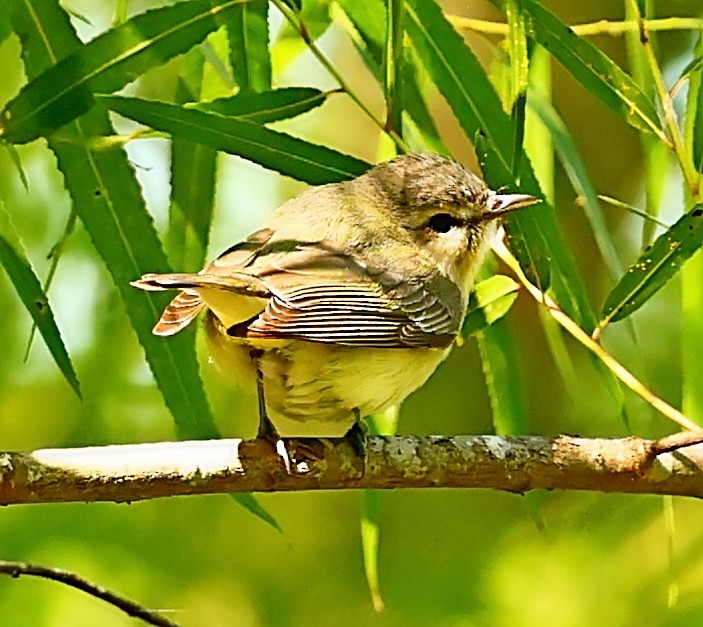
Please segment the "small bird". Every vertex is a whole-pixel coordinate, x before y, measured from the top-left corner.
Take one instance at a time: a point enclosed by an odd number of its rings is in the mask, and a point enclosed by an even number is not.
[[[327,437],[347,432],[358,439],[361,419],[398,403],[423,384],[447,356],[463,322],[476,271],[483,260],[504,214],[540,201],[524,194],[498,194],[456,161],[429,153],[404,155],[378,165],[353,180],[312,187],[277,208],[264,227],[230,248],[198,274],[147,274],[131,284],[145,290],[180,290],[153,329],[155,335],[170,336],[189,325],[201,310],[207,309],[206,329],[215,362],[236,380],[257,386],[259,406],[259,436],[271,440],[289,468],[287,452],[275,424],[287,435],[298,435],[295,425],[314,420]]]

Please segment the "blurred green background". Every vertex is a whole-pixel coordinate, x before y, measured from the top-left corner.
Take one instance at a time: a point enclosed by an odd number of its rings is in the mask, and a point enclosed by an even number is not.
[[[186,626],[421,625],[470,626],[703,625],[703,534],[701,505],[693,500],[581,493],[514,495],[468,490],[399,490],[382,494],[380,572],[386,611],[374,612],[364,577],[359,534],[360,492],[261,495],[260,500],[284,529],[281,535],[223,496],[176,498],[127,505],[93,504],[11,506],[0,511],[0,557],[66,568],[151,607],[168,610],[171,617]],[[23,361],[32,324],[4,274],[0,271],[0,449],[9,450],[166,440],[174,437],[173,427],[110,278],[79,222],[67,243],[49,296],[86,396],[81,404],[61,377],[40,338]],[[570,386],[552,360],[534,301],[523,293],[506,320],[518,340],[515,360],[524,376],[532,434],[578,433],[585,436],[658,435],[674,428],[641,401],[627,395],[629,430],[582,348],[565,337],[574,368]],[[642,206],[644,167],[639,136],[556,65],[553,78],[554,103],[571,130],[597,191]],[[492,433],[493,426],[476,342],[471,339],[401,408],[400,434]],[[12,215],[39,277],[48,271],[47,255],[60,236],[71,207],[53,156],[42,139],[19,149],[30,186],[25,190],[7,152],[0,150],[0,197]],[[661,396],[680,407],[681,375],[680,285],[674,280],[635,315],[638,344],[622,323],[606,331],[605,346]],[[210,258],[258,227],[272,209],[305,186],[235,157],[220,155]],[[10,627],[107,627],[138,624],[105,604],[66,587],[42,580],[0,578],[0,625]],[[370,161],[377,159],[379,132],[347,98],[338,94],[318,110],[276,127]],[[592,303],[597,309],[612,286],[564,171],[555,167],[556,215],[586,281]],[[151,138],[126,145],[158,228],[165,228],[169,203],[168,140]],[[256,419],[252,399],[218,377],[201,345],[202,370],[220,430],[227,436],[253,436]],[[334,24],[319,42],[365,100],[381,113],[383,96],[368,75],[342,28]],[[288,62],[289,51],[282,45],[274,51],[274,84],[337,87],[307,52]],[[606,208],[610,231],[625,264],[637,257],[642,220],[618,209]],[[696,32],[660,33],[658,43],[669,85],[691,58]],[[109,26],[116,6],[110,1],[75,0],[64,7],[91,20],[73,19],[81,38],[88,39]],[[0,46],[0,103],[12,99],[25,80],[17,40],[10,36]],[[622,3],[581,1],[553,7],[568,24],[624,17]],[[432,106],[445,141],[457,159],[475,167],[474,152],[439,95]],[[146,97],[172,99],[179,59],[144,76],[133,90]],[[672,223],[682,211],[681,183],[672,167],[661,218]],[[478,18],[503,19],[487,2],[446,2],[447,12]],[[494,58],[499,38],[467,33],[467,42],[487,65]],[[679,0],[661,4],[665,15],[703,16],[703,2]],[[623,38],[601,35],[590,39],[621,64],[627,64]],[[130,14],[153,5],[129,2]]]

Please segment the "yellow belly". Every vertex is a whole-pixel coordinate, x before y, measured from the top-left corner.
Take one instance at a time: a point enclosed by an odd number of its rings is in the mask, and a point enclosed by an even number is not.
[[[248,350],[253,346],[262,350],[261,364],[268,415],[283,436],[308,435],[332,437],[343,434],[353,423],[356,408],[362,416],[379,412],[399,402],[423,384],[447,355],[450,349],[416,348],[383,349],[350,347],[297,340],[246,340],[228,337],[220,332],[210,319],[207,325],[212,355],[215,362],[225,375],[238,385],[255,391],[255,370]]]

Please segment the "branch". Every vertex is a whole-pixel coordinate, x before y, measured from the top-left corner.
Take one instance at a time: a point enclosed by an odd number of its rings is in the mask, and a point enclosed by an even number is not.
[[[343,439],[288,439],[287,444],[293,462],[291,474],[287,474],[272,446],[263,440],[244,441],[237,439],[161,443],[0,453],[0,504],[82,501],[111,501],[122,502],[178,495],[235,492],[263,492],[370,488],[374,489],[436,487],[489,488],[519,493],[535,489],[584,490],[608,492],[663,494],[703,497],[703,431],[688,431],[657,440],[636,438],[612,439],[588,439],[576,437],[414,436],[372,437],[367,440],[365,463],[354,451],[353,447]]]
[[[127,598],[112,592],[103,587],[90,582],[69,571],[21,562],[0,560],[0,573],[7,574],[14,578],[24,575],[34,576],[53,580],[83,591],[116,607],[133,617],[138,618],[151,625],[162,627],[178,627],[178,624],[168,619],[156,612],[145,608]]]

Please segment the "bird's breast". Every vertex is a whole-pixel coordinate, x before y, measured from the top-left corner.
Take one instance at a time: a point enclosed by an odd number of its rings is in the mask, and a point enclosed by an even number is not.
[[[250,355],[252,346],[260,351],[260,362],[268,414],[283,436],[311,435],[332,437],[344,434],[353,423],[355,409],[363,416],[379,412],[401,401],[425,382],[449,352],[449,348],[380,348],[352,347],[290,339],[256,340],[229,337],[218,331],[212,322],[208,328],[213,359],[221,371],[236,384],[252,391],[256,389],[255,370]]]

